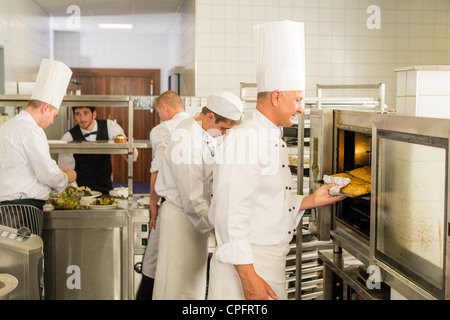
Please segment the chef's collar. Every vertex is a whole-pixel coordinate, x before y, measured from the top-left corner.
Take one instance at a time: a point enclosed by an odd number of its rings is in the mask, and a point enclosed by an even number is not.
[[[257,117],[259,122],[263,125],[265,129],[272,129],[270,130],[278,129],[280,132],[280,138],[282,138],[283,134],[282,126],[277,126],[272,122],[263,114],[258,110],[256,109],[254,113],[254,116]]]

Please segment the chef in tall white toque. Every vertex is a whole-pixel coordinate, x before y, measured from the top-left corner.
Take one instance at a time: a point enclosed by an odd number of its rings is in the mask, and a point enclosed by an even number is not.
[[[258,92],[256,109],[251,118],[232,130],[218,150],[218,159],[226,159],[214,167],[214,197],[211,205],[210,218],[215,228],[217,247],[211,259],[208,299],[287,299],[285,273],[286,255],[289,250],[289,243],[305,209],[334,203],[345,198],[340,196],[330,196],[328,190],[332,185],[324,185],[312,195],[304,197],[291,192],[292,179],[289,167],[287,144],[282,140],[282,127],[292,126],[295,115],[302,113],[301,105],[305,88],[305,73],[304,24],[300,22],[284,21],[275,21],[255,26],[256,75]]]
[[[240,121],[243,109],[242,101],[234,94],[227,92],[222,92],[208,97],[207,104],[198,116],[181,121],[171,135],[171,139],[165,151],[164,155],[155,184],[155,190],[158,195],[165,198],[159,209],[160,233],[153,297],[154,300],[168,299],[185,300],[204,300],[206,296],[206,287],[209,231],[213,228],[208,217],[211,200],[213,196],[212,185],[212,172],[216,143],[216,137],[223,135]]]
[[[55,60],[43,59],[40,66],[34,89],[25,109],[0,127],[0,180],[0,204],[30,204],[42,209],[52,189],[61,192],[68,184],[76,180],[76,171],[65,168],[60,169],[50,155],[48,142],[44,130],[53,123],[54,118],[58,115],[59,109],[73,72],[63,63]]]

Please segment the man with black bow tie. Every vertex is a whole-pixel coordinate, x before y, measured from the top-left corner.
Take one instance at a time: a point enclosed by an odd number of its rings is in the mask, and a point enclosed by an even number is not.
[[[65,167],[76,170],[77,174],[77,185],[89,187],[92,190],[99,191],[105,194],[109,194],[109,191],[113,189],[111,175],[112,171],[111,158],[110,154],[71,154],[63,153],[59,155],[58,164],[61,167]],[[64,134],[61,140],[68,141],[82,141],[113,140],[119,134],[124,134],[122,127],[114,121],[110,120],[96,120],[97,113],[94,107],[73,107],[73,112],[77,125]],[[135,162],[137,160],[138,152],[135,148],[133,154]]]

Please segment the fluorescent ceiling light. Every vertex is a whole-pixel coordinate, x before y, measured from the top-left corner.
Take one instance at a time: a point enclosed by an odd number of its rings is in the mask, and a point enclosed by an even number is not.
[[[98,26],[99,28],[104,29],[132,29],[133,27],[133,25],[131,24],[113,23],[99,23]]]

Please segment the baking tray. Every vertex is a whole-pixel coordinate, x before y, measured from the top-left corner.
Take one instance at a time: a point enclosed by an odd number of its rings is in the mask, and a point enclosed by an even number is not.
[[[369,200],[370,198],[370,197],[371,193],[368,193],[355,196],[343,193],[344,192],[339,192],[338,194],[342,196],[345,196],[351,198],[358,198],[369,197],[369,199],[366,200]],[[325,184],[324,180],[322,178],[321,180],[317,180],[316,182],[323,185],[324,184]]]

